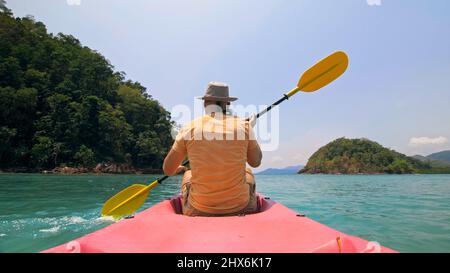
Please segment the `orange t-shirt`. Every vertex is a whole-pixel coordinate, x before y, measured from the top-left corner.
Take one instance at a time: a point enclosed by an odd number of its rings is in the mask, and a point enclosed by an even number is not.
[[[206,115],[192,121],[179,132],[172,149],[188,157],[192,173],[189,201],[190,205],[199,210],[207,213],[220,214],[237,212],[245,208],[249,201],[249,186],[246,182],[246,172],[247,152],[258,147],[252,128],[247,121],[233,116],[225,115]]]

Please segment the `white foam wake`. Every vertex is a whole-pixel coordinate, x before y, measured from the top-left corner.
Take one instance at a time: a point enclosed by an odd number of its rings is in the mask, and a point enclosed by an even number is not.
[[[48,229],[43,229],[39,230],[40,232],[49,233],[55,233],[59,231],[60,230],[60,226],[56,226]]]

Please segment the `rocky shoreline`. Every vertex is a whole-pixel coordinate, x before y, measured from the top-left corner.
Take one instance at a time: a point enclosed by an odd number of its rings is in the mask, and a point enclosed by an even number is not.
[[[297,174],[320,174],[339,175],[375,175],[390,174],[386,172],[369,172],[371,171],[365,172],[350,172],[352,171],[344,172],[336,172],[332,171],[326,172],[322,171],[310,170],[305,170],[303,169],[299,171],[298,170]]]
[[[137,168],[132,166],[128,164],[104,163],[98,163],[94,168],[78,167],[57,167],[53,169],[42,169],[22,168],[16,168],[4,169],[0,170],[0,173],[31,173],[54,174],[160,174],[164,172],[160,169],[144,168]]]
[[[350,172],[346,173],[338,172],[299,172],[296,174],[313,175],[318,175],[322,174],[329,175],[385,175],[390,173],[382,172]]]

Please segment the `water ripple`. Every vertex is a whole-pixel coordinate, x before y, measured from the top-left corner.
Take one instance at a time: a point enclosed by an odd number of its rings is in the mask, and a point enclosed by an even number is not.
[[[450,175],[356,175],[352,176],[340,175],[290,175],[286,176],[256,176],[258,191],[315,220],[347,233],[380,243],[403,252],[450,252]],[[113,223],[115,219],[99,217],[101,208],[105,200],[120,190],[134,183],[149,184],[156,176],[110,175],[88,175],[70,176],[23,174],[0,174],[0,252],[36,252],[71,240]],[[152,191],[141,211],[179,192],[180,176],[169,179],[162,185]]]

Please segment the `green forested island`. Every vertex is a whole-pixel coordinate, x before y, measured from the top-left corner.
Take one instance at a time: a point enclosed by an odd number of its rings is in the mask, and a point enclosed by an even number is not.
[[[375,142],[367,139],[354,139],[340,138],[322,147],[311,156],[307,164],[299,173],[314,174],[320,173],[329,174],[386,174],[384,173],[393,174],[428,173],[450,173],[450,163],[437,166],[431,162],[422,160],[404,155],[393,150],[386,148]]]
[[[107,59],[99,53],[83,45],[74,36],[62,34],[55,35],[48,33],[45,25],[41,22],[37,22],[31,17],[15,18],[9,9],[0,0],[0,170],[15,171],[31,171],[50,170],[56,168],[82,168],[87,171],[97,167],[101,171],[102,167],[113,172],[129,171],[138,168],[145,170],[159,170],[164,157],[172,143],[170,113],[148,94],[147,89],[138,82],[126,80],[124,72],[117,72]]]

